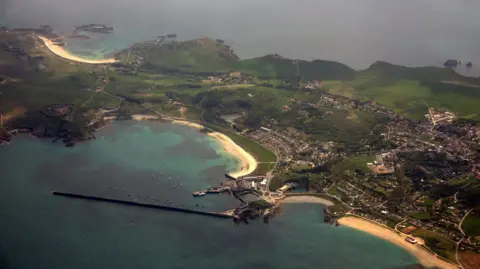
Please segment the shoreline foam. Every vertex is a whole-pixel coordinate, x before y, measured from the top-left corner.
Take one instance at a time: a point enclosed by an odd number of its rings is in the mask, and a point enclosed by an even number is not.
[[[113,58],[98,60],[92,60],[79,57],[74,55],[63,48],[63,47],[55,45],[54,44],[51,40],[45,37],[38,35],[37,35],[44,43],[47,48],[53,53],[58,56],[69,60],[79,62],[91,64],[103,64],[114,63],[118,61]]]
[[[406,235],[400,235],[390,229],[358,217],[352,216],[341,217],[338,221],[339,224],[374,235],[400,247],[412,254],[421,264],[427,267],[431,267],[435,266],[444,269],[454,269],[459,267],[441,259],[434,254],[425,249],[421,246],[422,238],[417,238],[420,243],[414,245],[405,241]]]

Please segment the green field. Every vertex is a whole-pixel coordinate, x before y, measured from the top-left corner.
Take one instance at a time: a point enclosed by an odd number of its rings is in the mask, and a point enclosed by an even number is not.
[[[474,216],[470,214],[464,221],[462,224],[462,228],[467,235],[472,237],[479,236],[480,234],[480,216]]]
[[[454,179],[448,182],[448,185],[453,186],[460,186],[465,185],[470,183],[474,183],[478,182],[478,178],[477,180],[474,176],[466,176]]]
[[[415,212],[410,214],[411,217],[418,220],[427,220],[431,218],[431,217],[430,213],[423,211],[418,211],[420,212]]]
[[[479,109],[477,104],[480,99],[480,79],[464,77],[455,73],[449,69],[432,67],[422,68],[410,68],[392,65],[387,63],[376,63],[366,70],[358,72],[356,79],[346,83],[333,85],[329,90],[330,93],[354,98],[362,100],[368,99],[373,100],[397,112],[414,119],[424,119],[424,116],[427,112],[427,106],[445,109],[452,111],[463,117],[468,117],[476,119],[480,119],[478,115]]]
[[[327,191],[328,194],[336,196],[335,195],[337,194],[337,190],[335,185],[332,185]]]
[[[425,240],[425,245],[439,255],[453,262],[456,262],[455,255],[456,246],[455,242],[435,232],[427,230],[422,229],[418,229],[411,234],[416,237],[420,237]]]
[[[376,113],[355,109],[336,109],[320,107],[312,108],[325,92],[360,100],[374,100],[398,112],[415,119],[423,119],[427,105],[448,109],[471,118],[479,118],[480,80],[461,76],[443,68],[408,68],[380,62],[363,71],[356,71],[341,63],[320,60],[308,61],[286,59],[278,55],[273,55],[243,60],[238,58],[229,47],[208,38],[160,45],[152,43],[140,43],[117,54],[121,65],[93,65],[69,62],[54,55],[44,48],[36,47],[33,39],[13,34],[3,34],[2,41],[14,41],[31,54],[45,57],[43,63],[45,67],[40,70],[37,61],[21,61],[0,49],[0,73],[9,79],[0,85],[0,112],[9,115],[17,111],[33,111],[53,103],[70,103],[80,107],[78,113],[92,114],[96,109],[106,106],[120,106],[120,112],[127,114],[150,112],[146,109],[131,102],[119,102],[118,98],[103,93],[95,94],[95,89],[102,88],[115,95],[131,98],[167,115],[180,116],[180,106],[169,103],[174,101],[189,109],[184,114],[188,119],[199,120],[202,111],[211,116],[207,121],[228,130],[221,129],[252,154],[261,162],[275,162],[274,154],[232,131],[220,121],[215,120],[216,115],[235,113],[243,115],[234,122],[243,129],[255,129],[267,123],[267,119],[275,120],[278,128],[294,128],[304,133],[307,139],[335,142],[335,148],[349,152],[363,147],[365,142],[378,141],[378,135],[372,135],[372,130],[379,129],[389,119]],[[343,179],[345,171],[359,170],[365,173],[370,172],[365,163],[373,161],[373,156],[352,156],[333,169],[334,178]],[[209,76],[219,76],[232,71],[240,71],[248,78],[249,84],[224,85],[202,81]],[[312,80],[319,80],[322,85],[321,89],[310,91],[299,90],[298,85],[303,85]],[[120,72],[123,68],[131,68],[135,59],[143,59],[143,64],[135,72],[127,74]],[[258,171],[266,171],[271,168],[269,164],[260,164]],[[373,186],[378,192],[387,194],[383,187]],[[300,101],[308,104],[309,108],[302,108]],[[107,86],[103,82],[107,75],[110,80]],[[282,110],[287,105],[292,108],[288,111]]]

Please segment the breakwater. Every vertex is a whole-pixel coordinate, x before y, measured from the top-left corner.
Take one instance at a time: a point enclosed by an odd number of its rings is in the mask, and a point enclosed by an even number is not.
[[[169,206],[150,204],[136,202],[123,200],[120,200],[108,198],[92,196],[77,194],[62,192],[53,191],[52,194],[57,196],[61,196],[71,198],[82,199],[86,200],[103,202],[121,204],[131,206],[135,206],[147,208],[158,209],[168,211],[180,212],[184,213],[200,215],[221,218],[233,218],[230,214],[218,212],[209,212],[190,209]]]

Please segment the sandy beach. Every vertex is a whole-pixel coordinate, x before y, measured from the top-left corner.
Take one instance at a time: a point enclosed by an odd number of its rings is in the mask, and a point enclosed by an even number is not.
[[[63,58],[74,61],[79,62],[91,64],[103,64],[112,63],[116,62],[116,60],[112,58],[108,59],[96,60],[85,59],[74,55],[64,49],[63,47],[55,45],[54,44],[51,40],[45,37],[36,35],[44,42],[44,43],[49,50],[53,53]]]
[[[421,247],[420,243],[415,245],[409,243],[405,241],[406,236],[398,234],[394,231],[369,221],[359,218],[351,216],[340,218],[338,222],[342,225],[368,233],[381,238],[390,242],[402,248],[410,253],[417,258],[419,262],[423,265],[427,267],[431,267],[435,266],[439,268],[446,269],[454,269],[459,267],[440,259],[435,256],[435,255]],[[418,238],[419,243],[424,241],[422,239]]]
[[[142,120],[156,120],[160,118],[158,116],[146,115],[140,114],[136,114],[138,115],[133,115],[131,116],[133,120],[141,121]]]
[[[227,136],[221,133],[217,132],[211,132],[207,134],[214,138],[222,144],[224,151],[235,156],[236,158],[240,160],[240,164],[238,170],[227,173],[232,177],[236,178],[250,174],[255,170],[257,166],[257,162],[253,156],[252,156]],[[184,125],[201,130],[205,127],[200,124],[193,122],[178,120],[173,120],[172,123]]]
[[[204,128],[205,127],[197,123],[187,121],[177,120],[173,120],[172,123],[175,124],[185,125],[193,128],[198,129],[200,130]]]
[[[208,133],[208,135],[218,140],[222,145],[225,151],[233,155],[240,160],[240,166],[238,170],[227,173],[232,177],[236,178],[250,174],[257,168],[257,162],[253,156],[252,156],[227,136],[221,133],[215,132],[211,132],[213,133]]]
[[[304,195],[300,195],[296,196],[290,196],[286,198],[281,201],[283,203],[310,203],[321,204],[326,206],[330,206],[334,205],[334,203],[330,201],[319,197]]]

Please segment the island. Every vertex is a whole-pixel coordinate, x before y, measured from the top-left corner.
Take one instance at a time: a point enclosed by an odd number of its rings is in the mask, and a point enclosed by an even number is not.
[[[80,32],[88,32],[99,33],[108,34],[113,33],[114,29],[115,28],[111,27],[101,24],[85,24],[87,25],[76,26],[74,31],[73,31],[72,35],[75,35]]]
[[[334,226],[348,226],[385,239],[412,253],[424,266],[478,268],[480,245],[480,110],[480,79],[460,75],[450,68],[434,67],[405,67],[381,61],[376,62],[364,70],[355,70],[344,64],[332,61],[289,59],[276,54],[242,60],[220,39],[203,38],[179,42],[167,37],[137,43],[115,54],[112,58],[94,61],[73,55],[57,45],[43,30],[1,29],[0,56],[4,64],[0,65],[0,140],[4,144],[15,143],[15,135],[21,133],[62,142],[68,147],[95,137],[95,130],[115,120],[130,119],[171,122],[185,124],[217,139],[224,147],[241,159],[239,167],[227,175],[223,184],[192,193],[198,200],[211,193],[225,192],[240,200],[247,194],[256,197],[253,201],[244,201],[236,208],[212,215],[233,218],[237,224],[250,222],[257,217],[271,223],[284,203],[314,202],[322,204],[326,222]]]
[[[452,59],[450,59],[448,60],[444,63],[445,68],[446,67],[454,68],[457,67],[460,63],[459,61]]]

